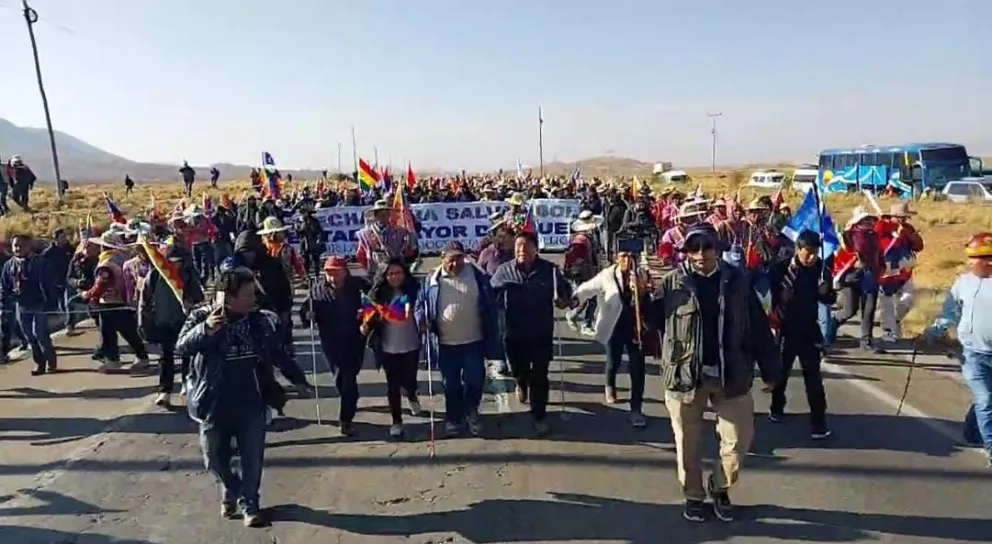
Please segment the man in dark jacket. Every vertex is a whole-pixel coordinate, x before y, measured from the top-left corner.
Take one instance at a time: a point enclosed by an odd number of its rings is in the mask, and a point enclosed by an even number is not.
[[[33,172],[17,155],[11,158],[10,181],[13,191],[13,197],[16,203],[25,210],[29,210],[29,194],[37,178]]]
[[[684,263],[664,276],[653,296],[654,322],[663,325],[661,373],[665,390],[665,404],[670,415],[677,452],[678,473],[685,500],[684,517],[691,521],[704,521],[706,494],[713,498],[713,512],[720,520],[731,521],[733,516],[728,490],[738,480],[740,467],[750,447],[754,433],[752,387],[754,362],[758,364],[768,390],[781,380],[781,363],[768,321],[746,273],[722,262],[718,256],[716,231],[707,222],[689,228],[681,250],[687,255]],[[721,441],[720,461],[704,488],[703,475],[703,453],[699,446],[704,427],[703,416],[709,404],[718,416],[717,431]]]
[[[30,347],[35,365],[32,375],[38,375],[55,372],[57,368],[57,360],[47,320],[46,311],[53,309],[55,294],[51,273],[44,258],[34,252],[32,238],[26,235],[15,235],[12,240],[12,249],[14,256],[4,266],[0,274],[0,300],[2,300],[2,310],[16,316],[16,320]]]
[[[360,332],[359,313],[362,308],[362,296],[371,288],[368,280],[350,274],[345,259],[339,256],[332,256],[325,260],[323,277],[312,283],[306,300],[301,304],[300,313],[301,321],[306,324],[312,323],[316,325],[322,351],[335,378],[335,384],[340,396],[339,416],[340,432],[347,437],[354,433],[353,420],[357,412],[359,396],[357,377],[363,363],[367,338]]]
[[[234,266],[242,266],[251,270],[255,275],[258,288],[256,299],[259,308],[271,311],[278,316],[291,316],[293,300],[293,291],[282,264],[279,260],[268,255],[260,238],[256,233],[247,231],[241,233],[235,242],[234,255],[230,264]],[[301,394],[307,394],[310,388],[305,375],[293,357],[284,361],[285,366],[278,366],[279,370],[297,387]],[[285,328],[292,328],[292,322],[284,322],[280,319],[280,330],[285,333]],[[292,343],[287,344],[284,333],[282,343],[287,350],[292,350]],[[230,267],[222,263],[221,268]]]
[[[795,256],[784,262],[774,264],[770,269],[770,279],[773,295],[772,323],[780,332],[782,367],[782,378],[773,390],[769,418],[773,422],[783,422],[786,402],[785,394],[789,375],[797,357],[800,363],[810,412],[812,439],[824,439],[832,434],[826,424],[826,399],[820,367],[823,338],[818,322],[818,304],[833,304],[836,299],[832,278],[819,256],[821,242],[819,234],[807,230],[799,234],[795,243],[796,251]]]
[[[204,301],[204,295],[197,272],[193,264],[192,255],[180,245],[171,245],[167,249],[165,266],[178,273],[182,289],[182,301],[178,299],[176,293],[155,266],[151,267],[138,295],[139,303],[138,314],[141,321],[141,328],[148,342],[160,344],[161,356],[159,362],[159,393],[155,401],[157,405],[166,408],[170,407],[175,379],[175,350],[178,337],[186,318],[186,311]],[[190,358],[185,356],[181,358],[181,377],[182,385],[181,394],[186,392],[186,379],[189,370]]]
[[[545,420],[550,389],[549,370],[555,339],[555,307],[567,308],[572,298],[572,287],[558,267],[537,255],[538,243],[536,236],[528,231],[516,235],[514,245],[515,259],[499,266],[490,280],[498,306],[505,315],[504,345],[509,365],[517,384],[518,399],[523,403],[529,402],[535,431],[540,435],[546,434],[550,429]]]
[[[285,394],[274,378],[273,365],[284,363],[288,356],[279,339],[278,318],[270,312],[256,309],[254,273],[239,266],[222,270],[217,281],[218,300],[192,309],[179,335],[176,345],[176,355],[193,357],[188,381],[190,385],[187,402],[190,417],[199,424],[200,442],[207,470],[215,477],[221,489],[221,515],[232,519],[240,508],[245,526],[261,527],[259,496],[265,445],[266,413],[270,407],[281,411],[285,403]],[[231,440],[236,441],[240,459],[240,475],[233,471]]]
[[[69,299],[70,295],[67,286],[69,267],[74,251],[67,234],[64,229],[58,228],[53,233],[53,242],[42,254],[51,273],[54,292],[57,296],[56,304],[61,311],[65,312],[67,331],[71,332],[72,327],[68,326],[72,323],[69,313]]]
[[[183,166],[179,169],[179,173],[181,174],[185,188],[185,196],[189,199],[192,195],[192,190],[195,180],[196,172],[193,168],[189,166],[188,162],[184,161]]]

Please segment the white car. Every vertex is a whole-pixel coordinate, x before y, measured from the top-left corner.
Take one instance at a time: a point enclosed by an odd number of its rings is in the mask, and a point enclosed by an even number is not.
[[[785,173],[774,171],[759,171],[751,174],[747,185],[753,187],[768,189],[776,189],[780,188],[785,180]]]
[[[973,202],[976,201],[992,202],[992,180],[984,178],[967,178],[960,180],[948,182],[941,193],[949,201],[957,203]]]

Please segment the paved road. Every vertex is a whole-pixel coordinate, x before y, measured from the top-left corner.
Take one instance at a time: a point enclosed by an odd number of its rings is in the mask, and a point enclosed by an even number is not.
[[[953,434],[967,403],[962,387],[951,377],[953,364],[942,358],[926,358],[927,368],[916,371],[910,389],[911,415],[932,414],[936,420],[893,415],[892,397],[903,393],[907,362],[893,355],[866,360],[841,353],[833,361],[826,384],[836,436],[826,443],[812,443],[802,414],[777,427],[758,416],[757,440],[733,499],[745,507],[734,524],[690,525],[682,519],[671,437],[656,366],[649,368],[647,413],[652,420],[646,430],[630,428],[623,406],[602,405],[602,354],[590,341],[577,338],[561,326],[567,420],[554,419],[554,435],[542,440],[531,439],[527,419],[514,404],[511,413],[496,414],[493,402],[487,403],[486,438],[438,441],[436,460],[427,458],[427,418],[410,421],[411,439],[401,443],[385,441],[388,421],[382,376],[371,369],[363,371],[359,437],[343,440],[331,425],[316,426],[313,400],[294,400],[269,436],[262,498],[274,521],[270,529],[250,530],[219,518],[215,485],[204,471],[192,425],[182,413],[168,413],[151,405],[154,376],[96,374],[86,353],[94,341],[92,333],[58,340],[66,373],[31,379],[27,360],[0,369],[0,543],[166,544],[347,543],[579,542],[657,544],[801,542],[988,542],[992,537],[990,475],[977,454],[958,445]],[[806,411],[800,378],[790,385],[791,411]],[[332,388],[326,387],[320,404],[325,421],[337,412]],[[767,397],[757,394],[758,411],[767,411]],[[317,382],[329,387],[330,377],[321,373]],[[297,340],[307,342],[308,331],[300,330]]]

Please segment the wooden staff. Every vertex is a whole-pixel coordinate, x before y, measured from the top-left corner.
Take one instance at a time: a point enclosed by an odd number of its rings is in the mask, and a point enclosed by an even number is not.
[[[632,291],[634,311],[634,317],[635,321],[634,326],[634,340],[635,344],[640,345],[642,340],[641,329],[641,315],[640,300],[638,283],[639,275],[635,264],[633,277],[632,278]]]

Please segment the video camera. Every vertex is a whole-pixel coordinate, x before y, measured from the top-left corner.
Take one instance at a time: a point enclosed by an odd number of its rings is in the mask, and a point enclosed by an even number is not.
[[[616,233],[615,239],[616,251],[619,253],[643,254],[645,250],[645,239],[642,234],[627,230]]]

